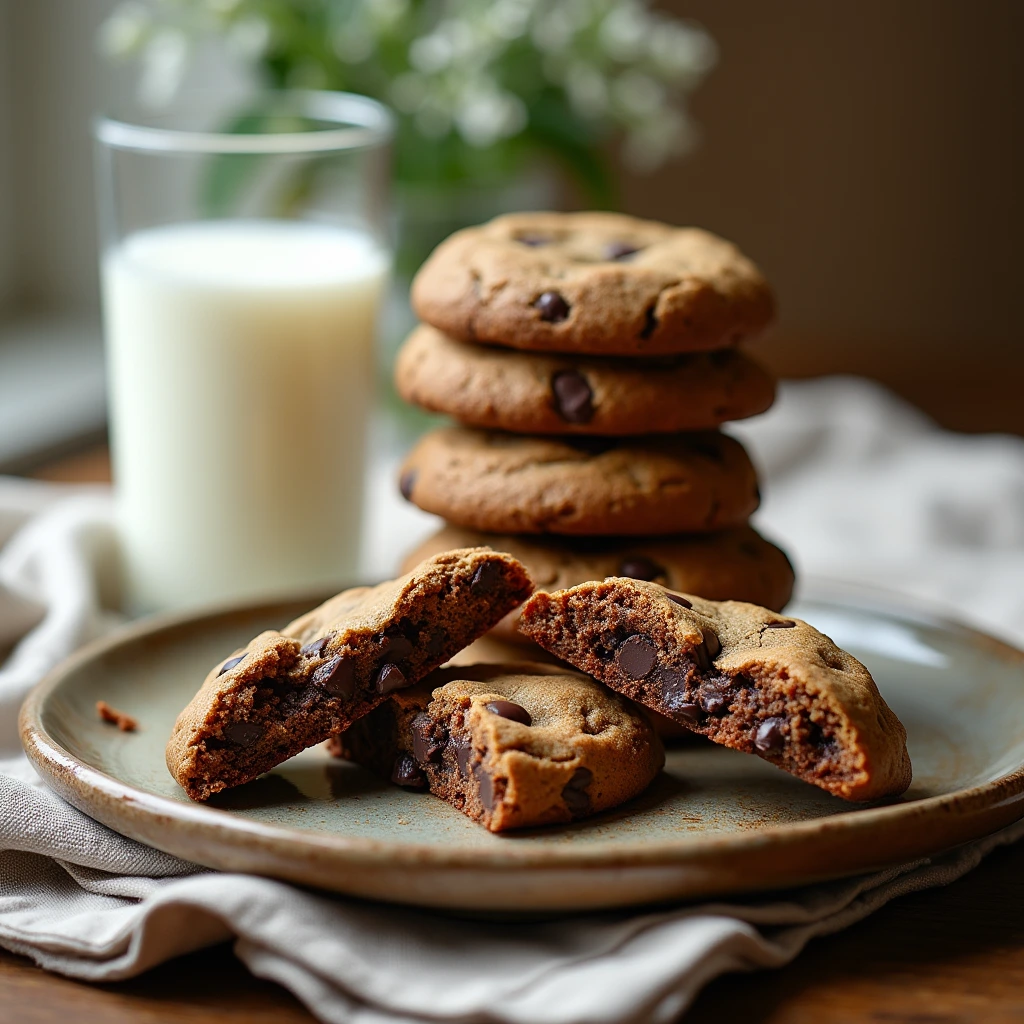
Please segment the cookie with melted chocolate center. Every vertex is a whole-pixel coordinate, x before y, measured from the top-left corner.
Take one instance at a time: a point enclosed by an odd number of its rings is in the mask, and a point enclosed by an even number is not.
[[[494,832],[524,827],[566,822],[613,807],[641,793],[664,765],[664,752],[648,721],[615,694],[589,678],[561,667],[523,663],[451,667],[441,670],[413,689],[401,691],[330,742],[333,751],[408,789],[431,792]]]
[[[539,592],[523,607],[519,630],[551,653],[600,680],[613,689],[722,745],[760,756],[800,778],[847,800],[862,801],[897,795],[908,789],[912,774],[905,729],[883,699],[867,668],[806,622],[739,601],[717,602],[669,591],[657,584],[624,578],[613,578],[551,593]]]

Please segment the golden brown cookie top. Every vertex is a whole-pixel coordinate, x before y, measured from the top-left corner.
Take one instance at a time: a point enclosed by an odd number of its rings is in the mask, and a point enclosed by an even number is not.
[[[408,456],[401,470],[400,487],[406,499],[459,525],[492,532],[594,535],[643,535],[709,531],[744,523],[759,503],[755,469],[738,441],[716,432],[648,436],[628,439],[535,437],[448,427],[425,435]]]
[[[453,235],[436,249],[413,280],[412,303],[420,318],[459,340],[554,352],[630,355],[653,355],[724,349],[762,332],[774,318],[774,298],[758,268],[731,243],[697,228],[680,228],[612,213],[523,213],[504,216]]]
[[[761,413],[771,405],[776,390],[772,376],[746,354],[732,350],[648,359],[562,356],[461,343],[424,324],[412,332],[397,356],[394,373],[397,390],[404,400],[432,411],[448,414],[466,426],[526,433],[553,434],[574,433],[617,436],[701,430]]]

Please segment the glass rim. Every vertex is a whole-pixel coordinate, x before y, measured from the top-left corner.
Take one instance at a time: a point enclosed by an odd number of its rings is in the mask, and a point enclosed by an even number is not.
[[[336,127],[276,133],[245,132],[235,133],[182,129],[137,123],[102,114],[94,119],[94,138],[110,148],[148,152],[209,154],[298,154],[362,149],[387,144],[394,134],[394,116],[387,106],[369,97],[347,92],[320,90],[266,90],[257,95],[257,99],[284,97],[297,101],[296,108],[303,115],[323,121],[336,123]]]

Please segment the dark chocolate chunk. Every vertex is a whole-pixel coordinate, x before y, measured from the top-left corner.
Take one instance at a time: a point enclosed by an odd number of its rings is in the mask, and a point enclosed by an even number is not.
[[[433,655],[440,654],[445,648],[449,639],[447,632],[443,627],[435,627],[430,634],[426,647],[428,654]]]
[[[397,665],[390,663],[383,665],[376,676],[375,686],[377,693],[386,694],[409,685],[405,676]]]
[[[243,654],[227,660],[222,666],[218,674],[218,676],[222,675],[235,667],[247,656],[244,652]]]
[[[721,651],[721,643],[714,631],[708,627],[702,627],[703,641],[694,649],[693,655],[699,667],[704,671],[710,670],[712,661]]]
[[[621,260],[633,255],[640,250],[639,248],[623,241],[614,241],[605,246],[604,251],[604,258],[610,261]]]
[[[565,320],[569,316],[570,307],[562,295],[554,291],[546,291],[539,296],[533,304],[540,314],[541,319],[547,322],[557,323]]]
[[[645,636],[637,634],[626,639],[619,647],[616,653],[616,661],[620,669],[632,679],[641,679],[650,673],[656,663],[656,652],[653,643]]]
[[[256,723],[244,722],[236,722],[224,727],[223,734],[226,739],[237,746],[247,747],[258,741],[263,734],[264,730],[262,726]]]
[[[486,710],[500,717],[520,723],[526,726],[532,726],[532,718],[525,708],[513,702],[505,700],[495,700],[486,704]]]
[[[410,469],[403,473],[400,478],[399,485],[400,492],[405,499],[411,501],[414,486],[417,476],[416,470]]]
[[[329,643],[333,639],[333,635],[329,635],[317,639],[302,647],[299,653],[303,656],[310,657],[321,657]]]
[[[461,774],[465,779],[469,777],[469,767],[472,760],[473,749],[468,739],[464,736],[454,736],[450,738],[450,743],[454,751],[458,767]]]
[[[791,620],[782,620],[778,621],[774,621],[763,624],[763,629],[779,629],[794,628],[797,624]]]
[[[689,721],[694,722],[698,720],[700,713],[700,708],[692,702],[688,694],[687,681],[687,674],[680,670],[669,668],[661,668],[658,673],[658,679],[661,685],[662,701],[666,710],[674,716],[680,716]]]
[[[482,807],[487,811],[493,810],[495,805],[495,790],[493,777],[486,771],[481,763],[473,763],[472,772],[478,783],[478,798]]]
[[[552,378],[552,389],[555,399],[555,408],[562,419],[571,423],[587,423],[592,419],[594,412],[592,390],[585,376],[575,369],[556,372]]]
[[[435,761],[443,748],[445,738],[443,725],[434,721],[427,712],[419,712],[412,720],[410,724],[413,743],[413,756],[418,763],[423,764]]]
[[[691,602],[686,598],[676,594],[668,593],[666,595],[668,599],[681,606],[688,609],[693,607]]]
[[[350,658],[338,655],[318,667],[311,676],[311,682],[322,687],[327,693],[345,700],[349,700],[354,696],[355,688],[354,666]]]
[[[640,333],[640,337],[645,340],[651,337],[659,325],[659,322],[655,312],[655,308],[652,304],[645,312],[645,323]]]
[[[784,744],[785,736],[784,731],[785,719],[777,717],[765,719],[757,728],[754,740],[755,747],[761,752],[772,753],[780,751]]]
[[[625,557],[620,563],[618,570],[618,575],[644,581],[654,581],[657,577],[666,575],[664,568],[646,556],[640,555],[631,555]]]
[[[726,676],[716,679],[708,680],[701,686],[698,697],[698,702],[702,710],[709,714],[716,714],[726,709],[732,702],[735,696],[735,692],[730,679]]]
[[[588,768],[581,767],[576,770],[571,778],[562,789],[562,798],[573,817],[581,815],[589,811],[591,804],[590,796],[588,789],[593,777],[592,773]]]
[[[396,662],[406,659],[412,652],[415,645],[405,636],[396,630],[391,630],[384,635],[385,651],[389,659]]]
[[[418,790],[424,790],[427,786],[427,781],[425,775],[410,755],[403,752],[396,757],[390,780],[397,785],[407,788]]]
[[[476,570],[470,582],[470,589],[473,594],[482,596],[490,594],[496,590],[504,579],[504,572],[500,563],[496,561],[488,561],[481,564]]]

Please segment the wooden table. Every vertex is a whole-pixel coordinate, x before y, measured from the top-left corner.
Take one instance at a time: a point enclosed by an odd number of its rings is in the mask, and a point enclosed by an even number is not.
[[[721,977],[704,990],[685,1019],[688,1024],[769,1024],[846,1024],[850,1022],[949,1024],[1024,1022],[1024,844],[994,852],[978,869],[949,887],[900,898],[844,933],[814,941],[795,962],[779,970]],[[276,985],[252,978],[232,955],[229,946],[221,946],[168,963],[136,980],[94,987],[42,972],[24,959],[0,952],[0,1024],[171,1024],[289,1024],[314,1020],[290,994]],[[96,450],[54,465],[38,475],[50,479],[84,481],[106,478],[110,470],[104,451]]]

